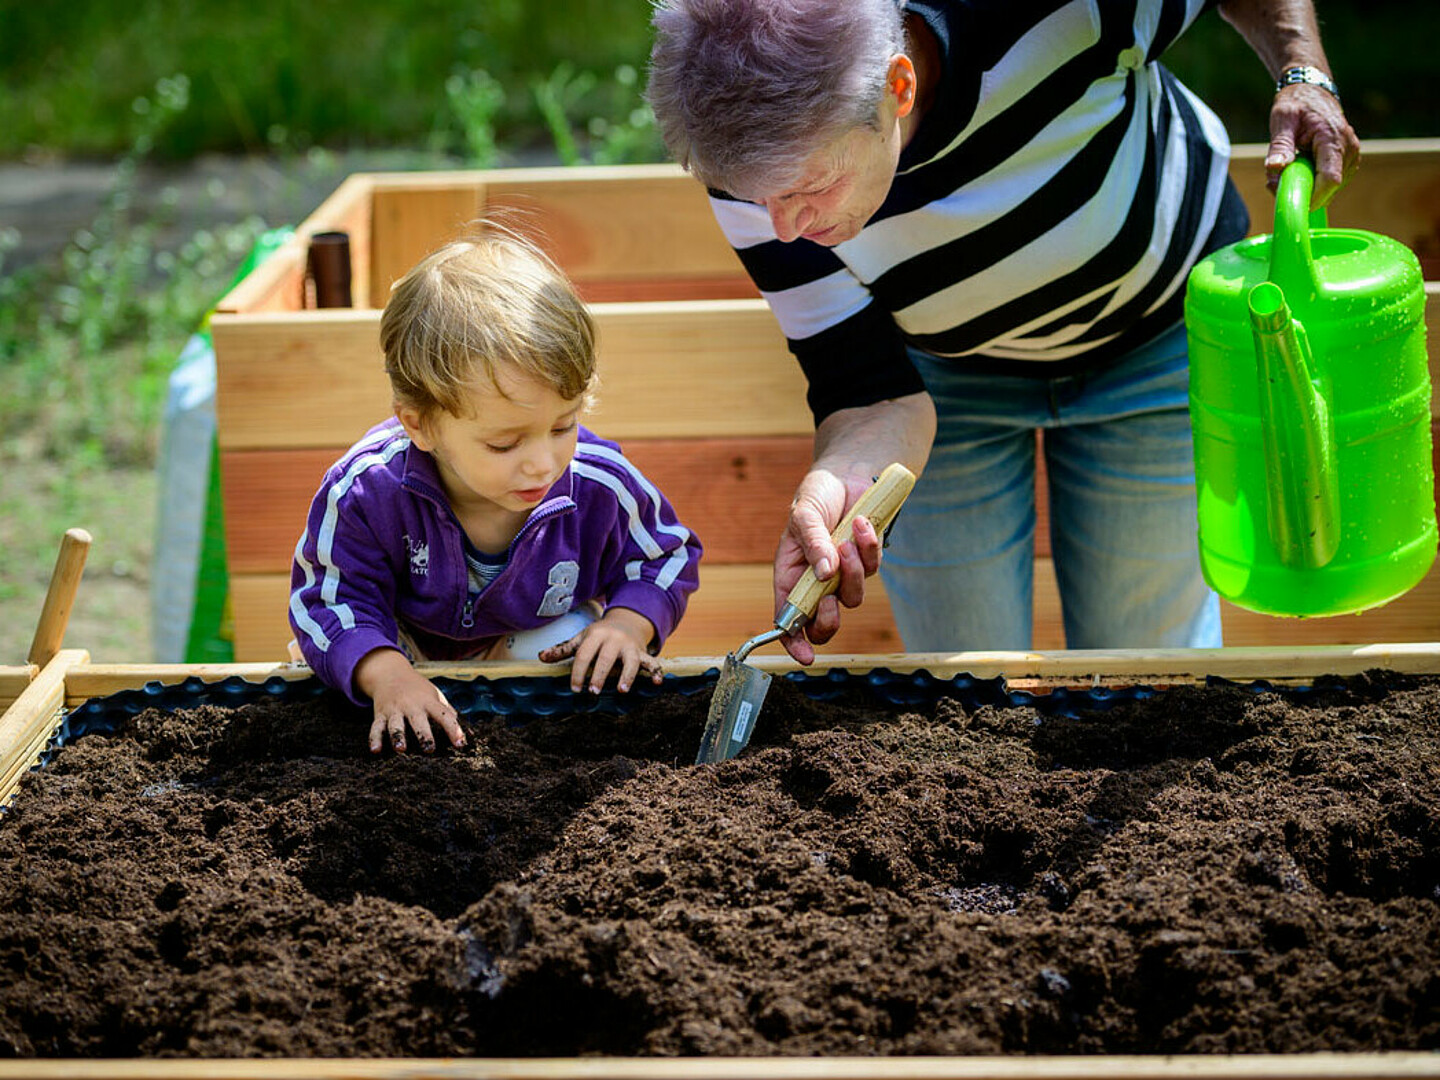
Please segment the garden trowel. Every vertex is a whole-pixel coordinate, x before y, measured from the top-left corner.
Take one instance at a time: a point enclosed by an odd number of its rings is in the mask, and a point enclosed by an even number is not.
[[[813,568],[808,568],[788,596],[772,627],[745,642],[737,651],[726,655],[712,698],[696,764],[712,763],[732,758],[747,746],[772,676],[743,662],[755,648],[799,631],[814,615],[821,599],[839,587],[839,571],[823,582],[816,578]],[[903,465],[892,462],[854,504],[831,535],[836,547],[852,538],[853,518],[864,515],[883,537],[916,482],[915,476]]]

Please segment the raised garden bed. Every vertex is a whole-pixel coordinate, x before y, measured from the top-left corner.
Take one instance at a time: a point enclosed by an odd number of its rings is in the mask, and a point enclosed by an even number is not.
[[[708,695],[692,685],[647,697],[628,713],[507,717],[472,701],[467,752],[373,759],[364,750],[365,717],[329,695],[260,694],[258,702],[167,710],[139,706],[117,734],[80,737],[28,779],[0,828],[0,1052],[32,1058],[425,1057],[756,1055],[1087,1055],[1358,1052],[1374,1076],[1368,1052],[1440,1049],[1440,679],[1373,673],[1299,688],[1228,684],[1002,699],[983,681],[892,709],[858,687],[823,702],[780,680],[748,754],[717,768],[691,766]],[[1407,1075],[1440,1074],[1440,1057],[1402,1057]]]

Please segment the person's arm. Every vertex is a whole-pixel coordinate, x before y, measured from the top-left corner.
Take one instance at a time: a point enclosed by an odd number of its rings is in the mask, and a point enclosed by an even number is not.
[[[1297,83],[1276,91],[1270,117],[1270,143],[1265,162],[1268,188],[1275,190],[1281,171],[1295,158],[1297,151],[1308,151],[1314,162],[1316,175],[1312,207],[1325,206],[1359,166],[1360,141],[1345,117],[1340,101],[1325,88],[1307,83]],[[1312,0],[1220,0],[1219,12],[1248,42],[1274,79],[1289,68],[1313,66],[1334,80],[1334,75],[1324,52]]]
[[[773,579],[777,610],[809,564],[823,580],[838,572],[842,577],[835,596],[824,598],[803,636],[786,637],[783,643],[792,656],[808,665],[814,658],[813,644],[828,641],[839,627],[839,606],[857,607],[863,599],[865,575],[875,573],[880,557],[880,540],[867,521],[856,522],[853,544],[838,553],[828,537],[846,511],[889,463],[900,462],[919,475],[935,434],[935,411],[920,376],[911,363],[892,314],[877,303],[868,289],[830,249],[804,242],[781,243],[765,208],[711,193],[716,218],[750,276],[766,298],[807,380],[807,401],[817,419],[813,464],[798,488],[776,552]]]
[[[814,660],[814,645],[828,641],[840,627],[840,606],[857,607],[864,599],[864,577],[877,571],[881,556],[881,538],[870,523],[861,517],[854,523],[853,542],[837,550],[829,536],[846,512],[888,464],[900,462],[918,476],[925,465],[936,431],[936,412],[929,394],[920,392],[858,408],[842,409],[824,418],[816,428],[814,462],[797,489],[785,531],[778,546],[774,566],[776,611],[809,565],[822,581],[839,572],[841,581],[835,593],[823,598],[804,634],[783,638],[784,647],[797,661],[807,665]]]

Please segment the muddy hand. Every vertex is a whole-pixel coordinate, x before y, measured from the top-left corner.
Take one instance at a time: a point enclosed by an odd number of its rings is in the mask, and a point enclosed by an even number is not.
[[[572,658],[571,688],[574,693],[584,692],[589,674],[589,693],[599,694],[612,669],[618,670],[617,688],[623,692],[628,691],[637,675],[643,672],[657,685],[663,681],[663,665],[658,658],[650,655],[645,645],[653,634],[653,628],[644,617],[624,609],[610,609],[603,618],[570,639],[540,652],[538,657],[542,662],[553,663]]]

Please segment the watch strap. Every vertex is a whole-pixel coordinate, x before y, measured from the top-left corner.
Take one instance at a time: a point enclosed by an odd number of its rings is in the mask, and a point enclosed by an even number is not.
[[[1276,92],[1290,85],[1305,84],[1319,86],[1335,97],[1338,102],[1340,95],[1335,83],[1326,73],[1315,67],[1306,65],[1290,67],[1283,70],[1276,82]]]

